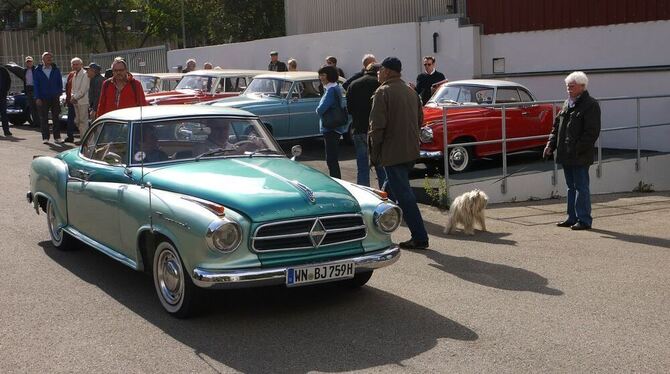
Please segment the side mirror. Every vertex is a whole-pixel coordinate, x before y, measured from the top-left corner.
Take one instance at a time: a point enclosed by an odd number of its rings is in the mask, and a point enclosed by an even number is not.
[[[114,166],[118,166],[123,164],[123,161],[121,157],[117,154],[112,152],[109,152],[104,155],[103,160],[105,162],[109,164]]]
[[[297,157],[299,157],[302,153],[302,149],[301,145],[295,145],[291,148],[291,152],[292,156],[291,160],[295,161]]]

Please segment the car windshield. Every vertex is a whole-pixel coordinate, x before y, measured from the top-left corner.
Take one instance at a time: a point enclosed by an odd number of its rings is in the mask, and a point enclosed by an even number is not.
[[[217,78],[212,76],[190,75],[185,75],[179,83],[176,88],[178,90],[182,90],[186,89],[195,90],[211,93],[216,86],[217,82]]]
[[[447,104],[491,104],[493,101],[493,88],[481,86],[457,85],[444,85],[439,88],[429,101],[431,103],[442,105]]]
[[[157,77],[149,75],[134,75],[133,77],[137,80],[139,80],[142,85],[143,89],[145,93],[151,93],[156,92],[159,90],[157,85],[159,80]]]
[[[148,122],[133,125],[131,156],[131,164],[145,164],[183,160],[198,160],[210,158],[231,157],[251,157],[263,155],[283,155],[283,152],[259,120],[247,118],[195,118],[191,119],[175,119],[157,122]]]
[[[285,98],[287,97],[292,84],[292,82],[276,78],[255,78],[249,85],[244,92],[244,95],[249,95],[254,94]]]

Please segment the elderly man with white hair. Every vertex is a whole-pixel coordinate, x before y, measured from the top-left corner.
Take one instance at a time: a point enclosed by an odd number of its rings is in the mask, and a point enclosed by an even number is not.
[[[366,67],[370,64],[376,62],[376,57],[372,54],[365,54],[362,59],[363,66],[362,70],[356,73],[344,82],[342,86],[346,91],[350,85],[356,80],[365,76],[366,72]]]
[[[70,102],[73,106],[75,110],[75,123],[81,136],[83,136],[88,128],[89,116],[89,94],[90,80],[86,72],[83,68],[83,62],[80,58],[76,57],[71,60],[71,65],[73,70],[71,94]],[[68,130],[68,136],[65,141],[74,142]]]
[[[574,230],[587,230],[591,228],[592,224],[589,181],[589,167],[594,163],[594,145],[599,136],[601,125],[601,113],[598,101],[591,97],[587,90],[588,78],[582,71],[572,73],[565,78],[568,96],[556,118],[547,144],[543,154],[545,158],[556,153],[556,162],[562,164],[567,186],[567,218],[556,225],[560,227],[570,227]]]

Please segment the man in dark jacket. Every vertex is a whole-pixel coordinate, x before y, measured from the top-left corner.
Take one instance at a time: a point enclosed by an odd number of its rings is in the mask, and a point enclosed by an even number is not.
[[[387,57],[381,64],[378,74],[378,78],[381,85],[375,92],[370,117],[370,129],[369,133],[370,149],[370,157],[373,165],[384,167],[387,175],[388,185],[392,194],[397,200],[403,214],[404,219],[411,233],[411,239],[398,244],[401,248],[412,249],[427,249],[429,244],[428,237],[416,199],[409,182],[409,172],[419,155],[419,134],[423,119],[422,105],[418,96],[401,78],[401,61],[395,57]]]
[[[280,72],[284,72],[288,71],[288,68],[284,62],[278,60],[278,52],[276,51],[271,51],[270,54],[271,60],[268,66],[268,70],[271,71]]]
[[[372,63],[376,63],[376,57],[371,54],[364,55],[362,60],[363,66],[361,70],[349,78],[342,84],[342,89],[347,90],[352,82],[362,77],[366,74],[366,69],[368,65]]]
[[[570,227],[574,230],[587,230],[591,228],[592,224],[589,181],[589,167],[594,161],[594,145],[599,136],[601,125],[601,114],[599,103],[591,97],[586,89],[588,84],[588,77],[582,72],[573,72],[565,78],[569,98],[565,102],[561,110],[555,119],[552,131],[545,149],[543,155],[546,158],[556,152],[556,162],[563,166],[567,189],[567,219],[557,224],[560,227]]]
[[[102,84],[104,79],[101,75],[101,68],[98,64],[94,63],[90,63],[85,69],[87,70],[87,75],[90,80],[89,92],[88,96],[89,100],[89,118],[93,121],[96,117],[96,112],[98,105],[99,100],[101,93]]]
[[[360,78],[351,83],[346,94],[347,104],[347,108],[352,117],[353,137],[356,152],[357,170],[357,184],[366,186],[370,186],[369,173],[369,159],[368,152],[367,135],[369,128],[369,118],[372,105],[372,97],[377,89],[380,85],[377,78],[377,73],[381,64],[370,63],[365,70],[366,74]],[[386,175],[382,167],[375,167],[380,189],[386,180]]]
[[[21,79],[24,83],[24,93],[25,93],[28,105],[28,110],[30,114],[30,120],[33,125],[39,125],[39,117],[37,107],[34,96],[34,74],[35,68],[33,58],[30,56],[26,56],[25,61],[25,66],[22,67],[12,63],[5,65],[8,70]]]
[[[416,81],[416,85],[410,84],[420,96],[423,104],[426,104],[434,92],[434,85],[445,80],[444,74],[436,70],[436,66],[435,65],[436,61],[434,56],[425,56],[423,60],[424,72],[418,75]]]
[[[52,115],[54,141],[58,143],[62,143],[60,136],[60,123],[59,119],[60,111],[60,104],[59,99],[63,89],[62,76],[60,71],[53,62],[53,55],[49,52],[42,53],[42,64],[38,65],[34,72],[35,99],[38,107],[43,143],[48,144],[50,136],[48,120],[48,114],[50,110]]]
[[[7,100],[8,92],[11,86],[11,78],[8,70],[4,67],[0,65],[0,121],[2,124],[3,132],[5,136],[10,136],[12,135],[9,129],[8,117],[7,116]]]

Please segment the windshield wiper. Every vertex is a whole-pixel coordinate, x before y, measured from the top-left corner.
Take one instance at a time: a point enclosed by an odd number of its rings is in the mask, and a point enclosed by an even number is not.
[[[225,147],[227,148],[216,148],[203,153],[199,155],[195,158],[195,161],[198,161],[203,157],[213,156],[214,155],[236,150],[238,148],[229,147]]]

